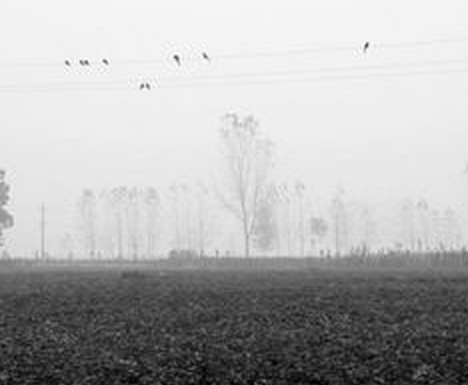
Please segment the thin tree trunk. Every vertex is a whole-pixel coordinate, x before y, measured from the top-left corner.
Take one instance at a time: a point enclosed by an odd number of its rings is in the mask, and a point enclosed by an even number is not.
[[[245,232],[245,251],[246,257],[250,257],[250,236],[248,232]]]
[[[245,251],[245,255],[246,257],[250,257],[250,235],[247,221],[244,219],[243,223],[244,233]]]

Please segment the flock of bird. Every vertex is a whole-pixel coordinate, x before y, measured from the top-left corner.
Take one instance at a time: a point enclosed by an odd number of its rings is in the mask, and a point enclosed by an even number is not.
[[[173,60],[176,65],[180,67],[182,64],[182,57],[178,54],[173,54],[171,59]],[[91,61],[87,59],[81,59],[76,63],[82,67],[87,67],[91,66]],[[148,82],[141,82],[139,85],[139,90],[151,90],[151,84]],[[206,62],[210,62],[211,60],[210,56],[206,52],[202,52],[201,56]],[[106,66],[110,66],[110,61],[104,57],[99,63]],[[72,67],[73,65],[72,61],[67,58],[64,62],[65,66]]]
[[[179,67],[182,65],[183,61],[181,55],[177,54],[173,54],[171,58],[174,63]],[[91,66],[90,60],[86,59],[81,59],[77,62],[80,67],[87,67]],[[151,90],[151,84],[148,82],[141,82],[139,85],[139,90]],[[201,53],[201,58],[208,63],[211,62],[211,58],[206,51]],[[362,54],[366,54],[370,47],[370,42],[366,41],[362,47]],[[100,64],[107,66],[110,66],[110,61],[106,58],[100,59]],[[73,62],[67,59],[63,61],[66,67],[73,67]]]
[[[174,54],[171,58],[175,63],[178,67],[182,65],[182,59],[180,55],[178,54]],[[91,66],[91,62],[87,59],[81,59],[77,61],[78,65],[84,67]],[[210,56],[205,52],[204,51],[201,55],[201,56],[205,61],[210,62],[211,60]],[[104,58],[102,59],[101,59],[100,63],[106,66],[110,66],[110,62],[108,59]],[[65,61],[64,59],[64,64],[68,67],[72,67],[73,65],[72,61],[67,59]]]

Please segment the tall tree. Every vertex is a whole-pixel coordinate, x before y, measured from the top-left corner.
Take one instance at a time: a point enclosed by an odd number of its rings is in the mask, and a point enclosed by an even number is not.
[[[89,189],[84,189],[82,193],[79,203],[79,208],[81,216],[81,220],[84,248],[88,254],[92,260],[96,255],[96,242],[97,238],[96,231],[97,233],[96,222],[96,197],[93,191]]]
[[[265,252],[271,252],[274,248],[277,235],[277,229],[274,214],[274,205],[273,200],[264,199],[259,205],[258,215],[254,230],[254,240],[255,244],[260,251]]]
[[[3,230],[12,227],[14,223],[13,217],[5,208],[10,198],[9,195],[10,187],[5,181],[5,171],[0,169],[0,246],[3,245]]]
[[[347,238],[347,216],[345,204],[344,199],[344,191],[342,188],[338,188],[333,199],[332,204],[331,210],[333,218],[334,228],[334,232],[335,252],[337,256],[340,256],[345,246]]]
[[[138,259],[140,251],[140,238],[141,234],[140,227],[140,219],[141,209],[140,211],[141,192],[137,187],[127,188],[126,203],[125,207],[126,217],[126,225],[128,234],[129,252],[135,262]]]
[[[212,232],[210,228],[212,224],[211,208],[209,204],[210,193],[207,187],[201,182],[199,182],[195,191],[196,197],[196,223],[197,245],[200,257],[205,254],[205,250],[208,245],[210,241],[210,235],[212,235]]]
[[[253,116],[240,117],[236,114],[226,114],[223,118],[220,133],[225,152],[228,182],[226,192],[222,197],[225,205],[238,219],[241,223],[244,240],[245,256],[250,256],[251,237],[254,230],[260,204],[268,192],[270,172],[273,166],[273,146],[270,140],[261,136],[258,128],[259,124]]]
[[[327,222],[323,218],[317,217],[311,217],[309,221],[310,231],[310,241],[313,249],[315,250],[317,245],[321,246],[321,241],[325,236],[329,230]]]
[[[156,242],[158,234],[158,230],[160,211],[160,197],[156,189],[152,187],[147,187],[144,192],[144,210],[146,214],[146,250],[147,258],[151,258],[155,256],[156,252]]]
[[[122,186],[111,189],[110,196],[111,203],[115,217],[117,246],[117,259],[122,260],[124,257],[123,245],[124,243],[124,231],[123,227],[124,223],[125,206],[127,198],[128,193],[126,187]]]

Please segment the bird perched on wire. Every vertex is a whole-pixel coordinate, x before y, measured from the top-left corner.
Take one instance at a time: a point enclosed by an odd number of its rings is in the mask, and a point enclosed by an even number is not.
[[[364,54],[367,53],[368,49],[369,51],[370,46],[370,42],[369,41],[365,42],[365,43],[363,47],[363,52]]]
[[[174,54],[172,57],[174,61],[175,61],[178,66],[182,65],[181,64],[181,59],[179,55],[178,54]]]
[[[203,59],[209,62],[211,61],[211,60],[207,53],[205,52],[203,52],[202,55]]]

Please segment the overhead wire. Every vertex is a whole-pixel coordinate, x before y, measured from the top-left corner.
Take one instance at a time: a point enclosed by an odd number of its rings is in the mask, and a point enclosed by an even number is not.
[[[280,82],[295,82],[300,81],[309,82],[382,78],[389,77],[404,77],[421,75],[462,73],[468,71],[468,59],[444,59],[446,60],[419,61],[388,63],[374,65],[344,66],[298,70],[236,73],[217,75],[152,76],[141,77],[139,81],[131,78],[109,81],[102,81],[27,83],[20,83],[0,84],[0,93],[68,92],[73,91],[123,91],[131,89],[147,91],[158,88],[185,88],[218,85],[237,85],[273,84]]]
[[[209,56],[205,51],[201,51],[196,55],[183,55],[179,53],[172,53],[156,59],[119,59],[101,58],[94,60],[80,57],[73,60],[69,58],[63,58],[63,60],[42,62],[0,62],[0,69],[43,68],[54,67],[88,67],[116,65],[117,66],[167,64],[173,62],[176,55],[181,61],[190,62],[207,60],[205,56]],[[316,55],[343,52],[362,52],[364,41],[363,44],[335,46],[333,45],[300,49],[295,49],[264,51],[248,51],[233,53],[211,53],[208,59],[219,60],[231,60],[282,57]],[[468,36],[455,38],[435,39],[422,40],[405,42],[384,43],[370,41],[364,42],[369,44],[369,49],[378,48],[379,50],[386,49],[390,50],[407,49],[422,46],[434,46],[448,44],[459,44],[468,43]],[[85,66],[81,64],[85,61],[89,63]]]
[[[418,61],[389,63],[384,64],[351,66],[339,66],[327,68],[322,67],[318,68],[298,70],[280,71],[252,72],[240,73],[231,73],[218,76],[214,75],[208,75],[184,76],[184,80],[218,80],[231,79],[263,77],[294,76],[328,73],[333,73],[350,71],[389,70],[405,68],[432,67],[431,66],[437,67],[449,65],[468,64],[468,59],[456,59],[453,59],[426,61],[416,62]],[[171,80],[181,79],[180,77],[178,78],[168,78]]]
[[[227,79],[221,79],[214,81],[190,81],[182,82],[164,83],[164,78],[160,81],[152,83],[145,83],[151,86],[144,89],[147,91],[160,89],[183,88],[189,89],[194,88],[229,86],[270,85],[285,83],[301,83],[330,82],[360,80],[368,80],[382,78],[396,78],[400,77],[404,78],[416,76],[431,75],[445,75],[467,73],[468,67],[467,68],[428,70],[420,70],[380,73],[357,74],[319,77],[305,76],[279,78],[264,78],[260,77],[256,78],[231,80]],[[0,94],[45,93],[78,92],[99,91],[104,92],[127,91],[142,91],[139,82],[132,86],[124,86],[100,87],[95,85],[77,88],[67,88],[67,84],[63,83],[61,87],[49,88],[11,88],[7,89],[0,87]]]

